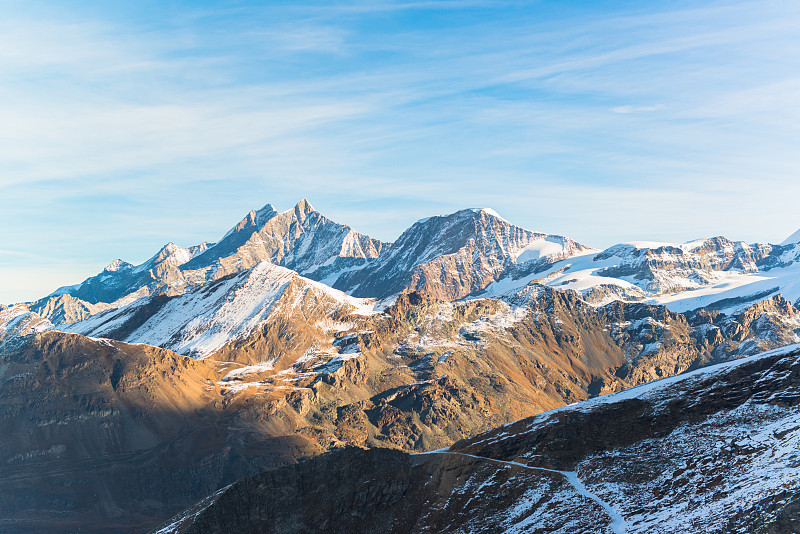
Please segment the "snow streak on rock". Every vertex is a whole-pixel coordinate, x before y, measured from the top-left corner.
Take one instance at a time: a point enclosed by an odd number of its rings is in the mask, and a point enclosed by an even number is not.
[[[493,462],[503,464],[509,467],[519,467],[535,471],[558,474],[564,477],[573,487],[577,493],[597,503],[605,512],[611,520],[609,527],[616,534],[626,534],[626,524],[624,518],[608,503],[602,499],[596,494],[588,490],[585,485],[578,477],[577,473],[573,471],[567,471],[557,470],[539,467],[534,467],[521,463],[513,461],[508,461],[468,454],[450,451],[434,451],[420,454],[453,454],[485,461]]]

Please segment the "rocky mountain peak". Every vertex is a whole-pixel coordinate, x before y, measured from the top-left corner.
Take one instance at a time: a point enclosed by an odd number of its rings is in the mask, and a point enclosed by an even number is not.
[[[258,210],[254,210],[250,212],[251,218],[252,223],[258,228],[263,227],[264,224],[276,214],[278,213],[274,207],[268,202],[265,206]]]
[[[296,204],[293,210],[298,219],[302,220],[306,217],[311,213],[316,211],[314,207],[310,203],[307,199],[304,198]]]
[[[120,271],[132,268],[133,265],[118,258],[117,258],[104,268],[104,271],[109,272],[113,272]]]
[[[187,250],[179,247],[172,242],[169,242],[161,248],[155,257],[157,261],[165,259],[178,253]]]
[[[152,258],[136,269],[142,271],[147,271],[153,269],[174,269],[190,261],[194,255],[203,250],[203,248],[197,246],[189,249],[181,247],[171,242],[164,245]]]
[[[270,203],[258,210],[252,210],[238,223],[232,228],[216,243],[208,247],[185,264],[183,268],[191,270],[207,267],[213,264],[218,260],[232,255],[251,238],[253,234],[264,228],[267,223],[279,214]]]
[[[253,209],[241,220],[235,226],[229,230],[217,244],[219,245],[233,237],[235,238],[244,234],[247,236],[263,227],[268,221],[278,214],[277,210],[268,202],[265,206],[257,210]]]
[[[351,292],[356,296],[374,296],[382,298],[407,290],[421,290],[446,300],[458,299],[482,290],[489,284],[523,264],[529,269],[548,264],[557,259],[563,259],[588,249],[568,238],[533,231],[511,224],[491,209],[472,208],[419,220],[407,230],[367,270],[350,272],[338,280],[335,287]]]

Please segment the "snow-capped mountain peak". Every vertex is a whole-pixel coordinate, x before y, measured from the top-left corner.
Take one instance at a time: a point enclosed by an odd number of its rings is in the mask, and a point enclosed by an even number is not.
[[[513,225],[491,210],[472,208],[458,211],[452,214],[435,216],[419,220],[401,235],[379,259],[359,271],[347,273],[335,283],[336,287],[360,296],[368,295],[383,298],[407,290],[422,290],[438,297],[448,299],[461,298],[481,290],[492,282],[521,268],[534,270],[538,266],[582,252],[588,249],[568,238],[532,231]]]
[[[104,268],[104,271],[109,272],[113,272],[120,271],[132,268],[133,265],[118,258],[117,258]]]
[[[269,202],[265,206],[258,210],[252,210],[252,220],[256,227],[261,227],[278,212],[276,210]]]
[[[164,262],[168,262],[174,265],[182,265],[191,259],[193,255],[191,250],[186,248],[180,247],[171,242],[169,242],[159,250],[159,252],[149,261],[144,264],[146,265],[152,262],[153,265],[160,264]]]

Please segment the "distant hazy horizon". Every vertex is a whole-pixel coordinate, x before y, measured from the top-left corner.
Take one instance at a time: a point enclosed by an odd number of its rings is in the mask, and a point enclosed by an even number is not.
[[[104,2],[35,1],[3,4],[0,22],[0,226],[0,304],[32,300],[97,273],[116,257],[139,264],[169,241],[185,246],[218,239],[248,212],[269,203],[284,211],[305,197],[328,218],[384,241],[392,241],[417,219],[470,207],[489,207],[518,226],[567,236],[596,249],[627,241],[682,242],[721,235],[737,241],[778,243],[800,228],[796,199],[800,193],[800,4],[781,2],[501,2],[474,0],[403,2],[324,2],[302,6],[272,2],[131,2],[119,7]]]

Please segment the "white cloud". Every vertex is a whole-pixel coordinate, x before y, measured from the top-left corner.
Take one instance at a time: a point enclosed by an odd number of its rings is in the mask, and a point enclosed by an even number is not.
[[[645,112],[655,111],[660,108],[657,106],[640,106],[627,105],[610,108],[613,113],[623,114],[627,114]]]

